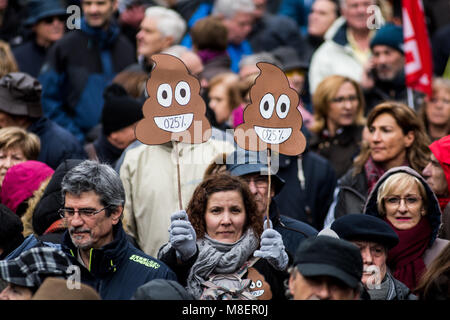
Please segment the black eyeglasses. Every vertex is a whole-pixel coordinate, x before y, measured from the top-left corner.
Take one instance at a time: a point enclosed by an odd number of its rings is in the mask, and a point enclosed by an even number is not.
[[[47,17],[42,19],[41,21],[45,22],[46,24],[50,24],[54,22],[54,20],[59,20],[57,21],[63,22],[65,21],[65,17],[61,16],[50,16],[52,17]]]
[[[78,211],[78,213],[82,218],[87,217],[91,217],[110,207],[110,205],[108,205],[98,210],[86,208],[78,209],[76,210],[72,208],[62,208],[58,210],[59,215],[63,218],[73,217],[75,215],[75,211]]]
[[[342,96],[336,97],[332,99],[331,98],[331,102],[340,104],[346,101],[349,101],[351,103],[357,102],[358,100],[358,96],[354,95],[351,95],[347,97]]]

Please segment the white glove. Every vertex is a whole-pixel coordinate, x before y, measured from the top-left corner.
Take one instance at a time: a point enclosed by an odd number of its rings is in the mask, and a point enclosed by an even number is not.
[[[255,257],[260,257],[266,259],[275,269],[280,270],[286,270],[288,263],[289,258],[285,250],[285,247],[283,243],[282,237],[279,232],[273,229],[267,229],[267,224],[265,220],[264,225],[265,230],[261,236],[261,245],[260,249],[255,251],[254,254]],[[270,219],[269,221],[270,225],[272,226]]]
[[[176,212],[171,215],[171,224],[169,228],[169,241],[172,247],[176,249],[177,253],[183,262],[194,256],[197,251],[196,240],[196,234],[194,229],[189,221],[187,214],[185,210],[181,210]]]

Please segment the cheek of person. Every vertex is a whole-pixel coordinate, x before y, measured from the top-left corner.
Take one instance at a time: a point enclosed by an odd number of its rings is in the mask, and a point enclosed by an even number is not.
[[[31,300],[33,293],[33,292],[30,288],[9,283],[7,287],[0,293],[0,300]]]
[[[422,217],[426,215],[426,211],[423,205],[423,201],[416,185],[401,193],[389,195],[384,199],[384,204],[386,212],[386,218],[397,230],[407,230],[412,228],[418,224]],[[397,198],[396,203],[391,202],[393,198]]]
[[[8,169],[13,166],[17,164],[21,163],[27,160],[23,152],[20,148],[9,148],[11,149],[3,150],[5,149],[0,150],[0,187],[2,183]]]
[[[341,127],[352,125],[355,121],[359,102],[356,90],[350,82],[344,82],[341,86],[332,100],[330,104],[327,119],[328,119],[327,124],[330,129],[334,131]]]
[[[246,212],[241,193],[235,190],[230,191],[222,191],[211,194],[208,200],[205,214],[206,232],[211,238],[224,243],[233,243],[237,241],[241,238],[246,220]]]
[[[361,254],[363,262],[363,270],[362,281],[364,285],[375,285],[381,283],[385,276],[386,272],[386,265],[387,253],[385,249],[382,245],[373,242],[361,241],[351,241],[359,247]]]
[[[426,108],[425,110],[428,122],[434,125],[439,126],[449,126],[450,122],[450,93],[446,92],[447,91],[441,89],[436,91],[431,99],[432,100],[427,101]]]
[[[431,153],[430,157],[430,161],[424,169],[423,168],[422,174],[433,191],[438,197],[442,196],[445,197],[449,196],[449,190],[447,181],[445,175],[445,173],[436,157]]]
[[[112,132],[107,138],[110,143],[114,146],[119,149],[124,149],[134,141],[136,140],[135,132],[135,128],[136,124],[131,124],[133,125],[128,126],[117,131]]]

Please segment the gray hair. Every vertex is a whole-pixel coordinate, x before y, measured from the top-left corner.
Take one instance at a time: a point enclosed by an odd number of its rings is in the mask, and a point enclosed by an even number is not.
[[[255,65],[260,62],[264,62],[273,64],[278,67],[282,69],[282,65],[281,62],[277,59],[276,59],[274,55],[268,52],[262,52],[258,53],[244,56],[239,63],[239,68],[241,68],[244,66]]]
[[[253,0],[215,0],[214,6],[213,8],[212,15],[222,15],[228,19],[232,18],[239,12],[251,13],[255,11],[255,6]]]
[[[167,48],[160,52],[163,53],[168,54],[176,57],[180,59],[181,59],[182,55],[187,52],[191,50],[190,49],[184,46],[180,45],[175,45]]]
[[[63,200],[67,192],[68,193],[77,196],[81,195],[81,193],[93,191],[99,196],[101,204],[105,206],[111,206],[107,210],[108,215],[115,211],[118,206],[123,206],[125,201],[125,193],[123,185],[119,175],[112,167],[106,164],[102,164],[91,160],[85,160],[68,171],[64,177],[61,184],[61,189]]]
[[[174,44],[178,44],[182,39],[186,31],[187,27],[185,20],[174,10],[159,6],[153,6],[146,9],[145,13],[145,17],[156,20],[158,30],[166,37],[171,36],[174,40]]]

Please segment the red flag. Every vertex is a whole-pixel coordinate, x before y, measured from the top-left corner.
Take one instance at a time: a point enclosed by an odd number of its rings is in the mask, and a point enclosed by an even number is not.
[[[406,86],[425,93],[430,97],[432,93],[431,85],[432,77],[432,59],[431,48],[425,21],[423,5],[421,0],[403,0],[402,2],[404,49],[405,55],[405,64]]]

